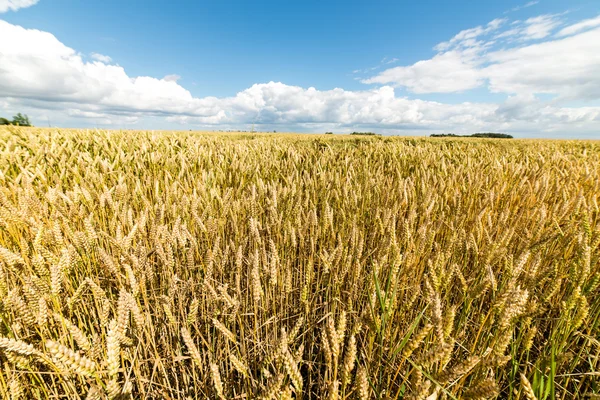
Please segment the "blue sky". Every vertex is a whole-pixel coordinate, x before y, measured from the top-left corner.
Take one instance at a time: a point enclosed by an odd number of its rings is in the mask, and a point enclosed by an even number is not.
[[[78,2],[57,0],[0,0],[0,32],[7,37],[0,39],[0,116],[26,110],[37,125],[151,129],[247,129],[255,123],[256,129],[305,132],[371,130],[391,134],[425,134],[440,132],[504,131],[523,137],[567,137],[600,138],[600,63],[594,53],[600,53],[600,42],[588,44],[600,36],[600,2],[588,0],[447,1],[443,0],[403,1],[201,1],[197,2],[133,1]],[[566,78],[556,74],[563,66],[571,74]],[[546,57],[544,65],[526,68]],[[569,52],[563,58],[553,49]]]

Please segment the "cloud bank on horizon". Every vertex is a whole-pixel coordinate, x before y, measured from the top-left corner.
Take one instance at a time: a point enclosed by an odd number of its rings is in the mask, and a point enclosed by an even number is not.
[[[279,82],[257,83],[231,97],[195,97],[178,82],[181,76],[173,74],[160,78],[145,76],[131,76],[109,56],[98,53],[82,54],[62,43],[52,33],[26,28],[0,20],[0,37],[9,37],[13,40],[0,40],[0,110],[27,110],[36,115],[60,114],[65,120],[119,127],[159,118],[181,128],[246,128],[250,124],[282,130],[348,131],[365,127],[388,133],[410,133],[495,131],[531,135],[549,133],[599,138],[600,132],[600,16],[566,23],[565,15],[546,14],[519,21],[500,18],[483,25],[461,31],[453,37],[436,45],[432,57],[409,65],[391,66],[398,61],[382,63],[384,69],[374,75],[363,77],[364,90],[322,90],[292,86]],[[504,96],[500,102],[469,102],[451,103],[420,99],[425,94],[465,94],[474,89]],[[0,0],[0,13],[34,5],[37,0]]]

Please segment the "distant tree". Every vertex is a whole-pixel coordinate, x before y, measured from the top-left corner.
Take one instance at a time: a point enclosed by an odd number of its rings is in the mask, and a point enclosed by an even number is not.
[[[488,138],[507,139],[511,139],[514,137],[512,136],[507,134],[499,133],[477,133],[470,135],[458,135],[451,133],[447,133],[445,134],[432,134],[429,136],[434,137],[463,137],[470,138],[468,137],[477,138]]]
[[[20,113],[17,113],[13,118],[12,124],[19,126],[32,126],[30,122],[29,117]]]
[[[0,125],[10,125],[11,123],[8,119],[0,117]]]
[[[332,133],[334,132],[325,132],[325,134],[330,135],[334,134]]]
[[[471,137],[488,138],[501,138],[510,139],[514,137],[512,136],[507,134],[499,133],[476,133],[470,136],[473,136]]]
[[[353,132],[349,135],[355,135],[372,136],[380,136],[380,134],[378,134],[371,132]]]
[[[462,136],[451,133],[448,133],[446,134],[432,134],[431,137],[460,137]]]

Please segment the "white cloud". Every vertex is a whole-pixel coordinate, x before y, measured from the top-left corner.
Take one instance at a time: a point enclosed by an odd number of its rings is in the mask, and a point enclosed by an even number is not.
[[[543,39],[551,35],[554,30],[563,24],[560,14],[547,14],[529,18],[524,21],[519,20],[515,21],[510,24],[510,29],[505,30],[498,33],[492,38],[495,40],[499,40],[505,44],[515,44],[515,42],[522,42],[533,41]]]
[[[520,26],[516,26],[518,27],[515,27],[497,34],[494,38],[495,40],[508,38],[512,38],[523,34],[523,28]]]
[[[0,13],[4,13],[8,11],[16,11],[22,8],[30,7],[38,3],[40,0],[0,0]]]
[[[571,26],[570,32],[577,32],[568,37],[550,39],[551,32],[562,23],[556,15],[545,15],[509,25],[504,31],[493,28],[489,23],[487,28],[479,27],[463,31],[450,40],[437,47],[440,51],[431,59],[419,61],[412,65],[390,68],[362,82],[385,84],[405,88],[414,93],[442,93],[457,92],[487,86],[491,92],[513,94],[541,93],[554,95],[558,98],[583,100],[600,99],[600,28],[585,30],[597,22],[590,20]],[[483,36],[494,34],[490,40]],[[502,27],[506,24],[495,24]]]
[[[480,26],[464,30],[460,32],[447,42],[442,42],[435,47],[435,50],[440,51],[445,51],[453,47],[459,47],[465,44],[472,43],[477,38],[488,34],[496,30],[508,21],[507,19],[503,18],[501,19],[494,19],[485,26]]]
[[[278,130],[307,128],[346,131],[362,127],[387,132],[429,132],[452,131],[462,133],[478,131],[533,132],[596,132],[600,121],[600,107],[571,108],[541,101],[533,95],[522,95],[533,88],[534,92],[568,94],[574,97],[600,98],[598,70],[600,52],[590,53],[600,41],[600,30],[590,31],[556,41],[547,42],[501,51],[488,51],[490,45],[477,32],[465,33],[452,44],[452,48],[414,66],[390,68],[372,82],[386,85],[366,90],[350,91],[338,88],[324,91],[272,82],[254,85],[229,98],[195,97],[177,82],[179,76],[169,75],[161,79],[146,76],[132,77],[121,67],[101,61],[85,61],[79,53],[63,44],[50,33],[20,27],[0,20],[0,37],[11,37],[12,41],[0,41],[0,109],[26,112],[42,125],[83,121],[88,121],[92,124],[120,126],[158,119],[195,126],[243,127],[254,124],[274,127]],[[456,105],[399,96],[390,84],[410,87],[414,92],[459,91],[484,85],[487,79],[493,91],[517,93],[502,104],[464,102]],[[504,22],[496,22],[483,28],[493,35]],[[555,54],[565,53],[565,57],[555,58]]]
[[[439,52],[432,59],[419,61],[409,66],[399,66],[385,70],[373,77],[361,81],[370,85],[374,83],[383,84],[389,84],[400,87],[404,87],[411,92],[419,94],[426,93],[447,93],[460,92],[476,88],[484,84],[484,80],[479,68],[483,61],[480,56],[491,44],[481,39],[499,30],[509,20],[505,19],[494,19],[486,25],[468,29],[461,31],[448,41],[440,43],[433,48]]]
[[[477,67],[477,60],[460,50],[452,50],[437,55],[431,59],[420,61],[410,66],[404,67],[400,66],[385,70],[376,76],[362,81],[366,83],[392,84],[405,87],[413,93],[450,93],[463,91],[481,86],[483,82],[481,74]]]
[[[183,116],[171,118],[175,121],[191,123],[244,123],[253,122],[259,124],[334,124],[338,126],[349,126],[364,125],[384,127],[409,127],[413,129],[432,128],[439,129],[455,122],[461,122],[466,118],[471,119],[476,125],[485,126],[487,117],[493,117],[497,106],[490,104],[446,104],[435,102],[409,99],[396,96],[393,88],[386,86],[376,89],[361,91],[346,91],[340,88],[321,92],[313,87],[307,89],[276,82],[271,82],[264,84],[256,84],[233,97],[213,100],[221,111],[210,117]]]
[[[108,56],[93,52],[90,55],[91,58],[97,61],[104,62],[102,63],[108,64],[112,62],[112,58],[109,56]]]
[[[171,74],[166,76],[162,79],[165,81],[172,82],[176,82],[181,79],[181,76],[180,76],[176,74]]]
[[[600,99],[600,28],[570,37],[492,53],[487,56],[491,64],[482,70],[482,74],[489,79],[489,87],[491,91],[507,93],[542,93],[553,94],[559,97],[573,99]]]
[[[152,111],[159,113],[202,114],[207,106],[207,100],[193,98],[191,93],[173,81],[144,76],[136,77],[129,77],[122,67],[98,61],[85,62],[79,54],[56,39],[52,34],[31,29],[25,29],[0,20],[0,37],[12,37],[11,41],[0,41],[0,92],[4,97],[31,98],[59,102],[73,102],[100,106],[117,110],[130,111],[142,110],[147,112]]]
[[[572,35],[588,29],[594,28],[600,26],[600,15],[597,17],[585,20],[575,24],[569,26],[564,28],[558,32],[557,36],[560,37]]]
[[[536,5],[540,3],[539,2],[538,0],[533,0],[535,1],[531,1],[523,5],[512,8],[509,12],[514,12],[519,11],[523,9],[531,7]]]
[[[560,20],[559,20],[557,15],[543,15],[536,17],[530,18],[525,21],[525,26],[522,32],[525,40],[542,39],[550,35],[553,30],[561,24]]]
[[[541,102],[532,95],[516,95],[508,98],[507,101],[500,105],[496,111],[497,116],[508,123],[518,126],[524,126],[526,121],[532,125],[542,126],[545,132],[558,132],[571,130],[572,134],[575,134],[582,129],[592,133],[600,123],[600,107],[584,107],[570,108],[558,107],[551,104]]]

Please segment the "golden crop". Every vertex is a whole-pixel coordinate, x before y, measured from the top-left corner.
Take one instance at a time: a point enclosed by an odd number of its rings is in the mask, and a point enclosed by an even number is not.
[[[582,142],[348,137],[89,131],[8,128],[0,131],[0,399],[87,399],[352,399],[597,398],[600,394],[600,143]]]

